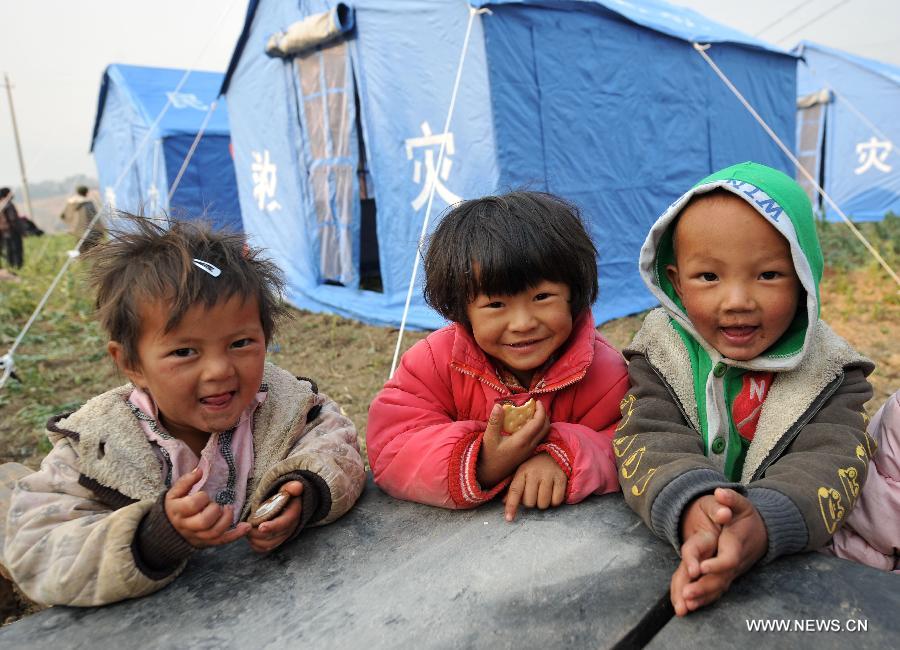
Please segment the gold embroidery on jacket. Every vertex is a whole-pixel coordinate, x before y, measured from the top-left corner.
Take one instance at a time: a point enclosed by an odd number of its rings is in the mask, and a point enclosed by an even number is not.
[[[866,433],[864,433],[864,437],[869,458],[873,457],[877,451],[878,447],[877,441]]]
[[[622,477],[628,479],[632,477],[639,467],[643,456],[646,450],[646,446],[642,446],[632,453],[626,461],[622,464],[621,471]]]
[[[863,445],[858,444],[855,451],[857,459],[866,464],[867,464],[869,459],[869,455]]]
[[[634,434],[628,436],[624,436],[620,438],[615,438],[613,441],[614,452],[617,458],[622,458],[631,446],[638,435]]]
[[[649,481],[656,472],[658,468],[652,468],[640,479],[631,487],[631,493],[635,496],[641,496],[645,490]]]
[[[636,396],[632,394],[629,394],[624,397],[620,403],[620,411],[622,415],[622,420],[616,428],[616,432],[622,430],[628,423],[633,413]]]
[[[835,489],[823,486],[818,489],[818,496],[820,508],[826,530],[829,534],[833,534],[837,529],[839,522],[843,517],[845,511],[842,502],[840,493]]]
[[[837,470],[847,501],[852,505],[858,497],[860,491],[860,487],[858,481],[858,469],[853,466]]]

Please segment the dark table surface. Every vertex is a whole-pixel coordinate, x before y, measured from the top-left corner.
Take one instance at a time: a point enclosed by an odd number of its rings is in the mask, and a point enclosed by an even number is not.
[[[747,633],[745,619],[765,617],[868,620],[869,631],[853,634],[854,647],[897,647],[900,613],[900,578],[815,554],[782,560],[738,582],[722,603],[684,619],[672,619],[667,587],[678,557],[668,545],[653,537],[618,494],[591,498],[581,504],[545,511],[526,511],[513,523],[504,522],[499,501],[472,511],[450,511],[392,500],[370,483],[353,511],[330,526],[308,530],[286,548],[265,557],[255,555],[244,542],[196,553],[183,574],[164,590],[143,598],[94,609],[54,607],[0,629],[0,648],[252,648],[539,647],[639,647],[649,641],[655,647],[689,647],[705,641],[712,648],[748,647],[758,641],[768,647],[786,640],[802,644],[814,637],[822,647],[844,647],[847,634],[808,634]]]
[[[653,638],[648,647],[661,650],[671,648],[714,648],[721,650],[752,648],[812,648],[816,650],[873,648],[886,649],[900,648],[900,576],[816,553],[780,558],[770,565],[749,573],[733,584],[727,595],[712,607],[699,610],[684,618],[673,617]],[[766,631],[749,629],[758,622],[771,628]]]

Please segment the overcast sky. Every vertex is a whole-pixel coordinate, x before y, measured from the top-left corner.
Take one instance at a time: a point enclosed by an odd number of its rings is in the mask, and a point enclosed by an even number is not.
[[[96,169],[88,151],[102,72],[112,62],[157,66],[224,71],[241,28],[248,1],[244,0],[0,0],[3,31],[0,40],[0,71],[9,73],[29,181],[56,180],[79,172],[96,177]],[[690,7],[711,18],[784,47],[791,47],[803,38],[900,66],[900,0],[676,0],[672,3]],[[18,185],[20,180],[6,93],[0,94],[0,185]]]

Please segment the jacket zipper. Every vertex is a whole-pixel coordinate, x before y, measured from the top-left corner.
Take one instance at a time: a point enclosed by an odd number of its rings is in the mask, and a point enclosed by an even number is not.
[[[471,377],[483,383],[505,395],[511,395],[513,394],[508,387],[501,387],[489,381],[482,376],[458,366],[454,365],[452,367],[460,373]],[[554,392],[569,387],[584,378],[586,371],[576,376],[572,379],[551,389],[540,389],[536,387],[535,389],[526,391],[531,394],[545,394]],[[538,384],[543,384],[543,380]]]
[[[471,377],[485,384],[503,394],[508,395],[512,394],[508,388],[499,386],[489,381],[485,378],[472,372],[455,365],[451,366],[460,373]]]
[[[842,383],[845,375],[842,371],[825,389],[806,411],[783,436],[753,474],[750,481],[759,479],[773,462],[778,459],[783,452],[793,441],[802,429],[820,409],[823,404],[835,393]]]

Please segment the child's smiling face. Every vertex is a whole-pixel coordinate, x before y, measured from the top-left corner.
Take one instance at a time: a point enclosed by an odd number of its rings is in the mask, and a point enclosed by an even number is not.
[[[466,311],[476,343],[485,353],[501,362],[527,387],[531,384],[533,371],[542,366],[553,353],[566,342],[572,332],[573,322],[569,301],[571,292],[566,284],[544,280],[535,286],[513,295],[494,295],[480,294],[468,304]]]
[[[201,304],[190,307],[180,322],[167,333],[164,328],[169,315],[166,301],[157,300],[146,304],[141,311],[141,331],[137,347],[139,367],[122,369],[133,383],[148,392],[158,407],[160,420],[170,434],[183,440],[195,440],[214,432],[226,431],[235,425],[254,398],[261,384],[266,350],[266,345],[257,299],[234,296],[207,308]],[[113,341],[109,349],[116,361],[120,362],[121,348]]]
[[[713,197],[693,203],[680,215],[675,234],[676,264],[667,266],[667,274],[682,302],[690,320],[699,335],[725,357],[746,362],[763,353],[785,333],[795,317],[801,292],[787,240],[751,206],[740,198],[728,195]]]

